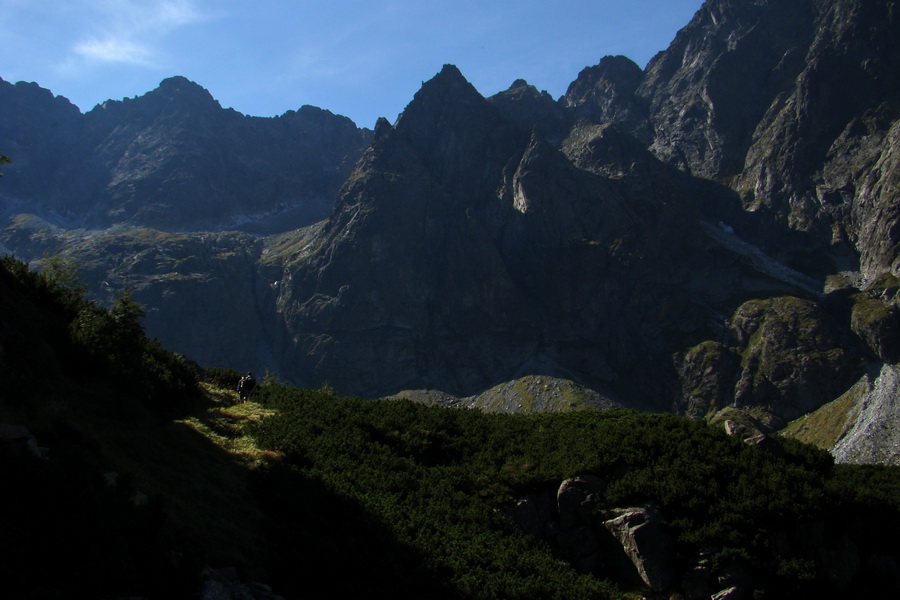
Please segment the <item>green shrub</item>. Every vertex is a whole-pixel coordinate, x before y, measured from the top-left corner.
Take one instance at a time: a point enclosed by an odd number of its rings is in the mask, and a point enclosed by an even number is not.
[[[334,495],[357,502],[363,515],[384,525],[392,539],[423,558],[416,576],[426,579],[442,576],[461,597],[611,597],[617,594],[612,587],[571,571],[546,543],[525,538],[500,517],[504,508],[529,491],[555,491],[563,478],[593,472],[607,483],[600,502],[606,508],[650,502],[658,506],[676,542],[678,556],[689,557],[702,547],[718,548],[713,560],[719,567],[738,562],[755,572],[762,588],[805,594],[827,585],[827,570],[813,558],[772,547],[770,531],[797,531],[867,502],[897,516],[900,505],[889,505],[900,496],[895,480],[879,472],[845,474],[825,452],[793,440],[771,439],[771,450],[750,446],[707,424],[673,416],[623,411],[504,415],[432,407],[405,401],[364,401],[273,384],[262,387],[258,399],[278,413],[254,427],[253,434],[262,446],[284,453],[291,472],[317,482]],[[884,492],[862,494],[848,490],[858,478]],[[545,588],[538,581],[552,581],[556,591]],[[891,531],[900,531],[900,527],[890,520]]]
[[[230,368],[211,367],[204,370],[203,378],[206,382],[217,386],[223,388],[231,390],[235,390],[241,378],[241,374],[236,369]]]

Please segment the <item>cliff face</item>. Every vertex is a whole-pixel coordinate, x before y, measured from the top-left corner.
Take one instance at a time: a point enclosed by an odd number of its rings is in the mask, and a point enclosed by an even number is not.
[[[523,117],[522,105],[539,99],[519,85],[520,97],[481,98],[455,67],[447,66],[424,86],[393,127],[381,121],[373,142],[341,191],[334,212],[316,239],[288,270],[280,307],[296,345],[289,360],[313,381],[342,382],[344,392],[367,394],[431,387],[464,396],[522,374],[570,375],[625,394],[657,408],[668,408],[666,382],[673,374],[667,353],[684,338],[707,330],[709,305],[725,301],[726,295],[773,286],[742,277],[732,255],[704,234],[696,197],[727,202],[727,190],[693,180],[659,161],[631,136],[614,126],[577,122],[557,148]],[[733,285],[726,294],[716,287],[725,280]],[[646,379],[647,370],[659,370],[660,377]]]
[[[839,0],[828,2],[707,2],[667,50],[650,62],[637,94],[649,104],[649,116],[655,135],[650,148],[662,159],[692,173],[725,182],[740,194],[743,206],[793,230],[810,234],[805,243],[823,246],[847,244],[860,259],[862,272],[869,278],[896,267],[895,237],[884,224],[896,222],[896,150],[900,57],[899,17],[892,3]],[[786,239],[774,241],[783,247]]]
[[[774,224],[805,235],[796,237],[758,230],[759,241],[786,257],[815,248],[847,251],[843,257],[858,257],[863,274],[871,278],[896,267],[895,237],[884,224],[896,222],[896,152],[900,50],[898,15],[892,2],[848,0],[783,2],[768,0],[750,3],[726,0],[707,1],[687,26],[679,32],[668,49],[655,57],[642,74],[621,57],[604,59],[598,66],[585,69],[571,86],[563,102],[585,118],[618,124],[646,143],[658,158],[691,174],[719,181],[739,193],[744,210],[764,216],[764,228]]]
[[[271,350],[277,346],[282,334],[271,310],[274,294],[262,277],[257,265],[263,249],[262,241],[247,234],[235,232],[191,234],[171,234],[149,229],[134,229],[125,232],[100,234],[80,239],[74,237],[66,240],[66,256],[78,265],[79,275],[101,301],[110,301],[112,293],[127,289],[146,312],[143,322],[147,331],[158,337],[167,348],[174,348],[204,365],[232,364],[263,373],[267,364],[274,363]]]
[[[814,1],[787,2],[764,0],[758,3],[714,0],[705,3],[686,27],[679,32],[668,49],[658,55],[649,63],[636,95],[647,103],[654,134],[651,147],[660,158],[694,174],[710,178],[730,177],[740,172],[756,127],[776,99],[795,85],[814,34]]]
[[[82,116],[69,103],[33,86],[0,84],[0,100],[79,162],[51,164],[32,152],[27,130],[3,124],[0,147],[15,160],[3,181],[6,213],[35,212],[38,217],[19,217],[0,233],[0,242],[20,254],[61,247],[90,265],[93,280],[137,284],[151,333],[206,362],[267,367],[294,383],[315,386],[327,381],[340,392],[371,396],[427,387],[464,397],[518,377],[552,375],[580,382],[623,404],[707,416],[735,407],[764,413],[772,427],[838,397],[866,371],[865,361],[896,362],[898,245],[898,26],[893,2],[846,0],[786,2],[709,0],[644,71],[624,57],[609,57],[583,70],[558,102],[521,80],[492,98],[483,98],[454,66],[446,66],[419,91],[395,124],[381,120],[372,134],[324,111],[308,108],[273,119],[256,119],[222,110],[203,88],[175,77],[142,98],[106,104]],[[112,231],[96,239],[58,226],[69,224],[140,224],[168,230],[229,228],[245,217],[276,236],[257,238],[230,233],[170,237]],[[146,250],[150,266],[132,260]]]
[[[749,305],[725,307],[726,327],[707,341],[675,356],[682,390],[681,410],[698,415],[723,406],[748,404],[764,407],[778,418],[790,418],[819,405],[801,398],[831,398],[861,374],[860,352],[873,360],[895,362],[890,339],[896,327],[896,295],[870,291],[897,271],[897,129],[900,88],[897,77],[899,28],[895,7],[889,2],[742,2],[708,1],[668,47],[653,59],[637,83],[622,61],[610,59],[581,73],[564,100],[582,116],[614,122],[641,138],[658,159],[733,190],[741,206],[737,212],[728,203],[702,206],[707,216],[719,215],[722,227],[706,230],[758,270],[774,275],[796,271],[819,280],[805,283],[792,274],[788,279],[798,284],[843,332],[815,352],[808,344],[811,324],[824,321],[781,309],[798,304],[789,298],[774,299],[753,340],[739,333]],[[807,377],[817,363],[826,369],[819,376]]]

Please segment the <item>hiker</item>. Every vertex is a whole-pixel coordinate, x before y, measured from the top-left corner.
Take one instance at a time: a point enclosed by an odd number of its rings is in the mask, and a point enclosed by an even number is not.
[[[256,387],[256,382],[252,373],[248,371],[247,375],[241,378],[238,384],[237,390],[238,390],[241,402],[244,402],[248,400],[250,392]]]

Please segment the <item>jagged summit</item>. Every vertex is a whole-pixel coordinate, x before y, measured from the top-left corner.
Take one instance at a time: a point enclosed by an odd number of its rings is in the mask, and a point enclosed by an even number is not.
[[[433,177],[448,187],[455,202],[467,203],[490,194],[490,189],[496,185],[496,173],[508,159],[509,149],[517,143],[515,128],[503,118],[500,112],[471,85],[454,65],[445,65],[441,72],[423,85],[397,120],[394,126],[398,143],[403,143],[411,149]]]
[[[537,130],[545,137],[556,145],[564,138],[568,125],[568,120],[564,114],[564,110],[550,95],[547,91],[540,91],[523,79],[517,79],[507,90],[497,93],[489,98],[490,103],[499,108],[506,118],[516,123],[524,130]]]
[[[6,103],[11,102],[21,105],[30,105],[35,103],[52,104],[56,106],[58,110],[63,110],[73,113],[80,113],[79,109],[64,96],[58,95],[34,82],[19,81],[13,84],[0,78],[0,102]]]
[[[375,125],[373,141],[379,139],[393,129],[391,123],[384,117],[379,117],[377,120]]]
[[[192,90],[207,92],[207,90],[195,82],[181,75],[176,75],[163,79],[159,84],[158,89],[169,89]]]
[[[450,84],[467,84],[468,82],[458,67],[452,64],[444,64],[440,72],[433,77],[430,83],[435,84],[447,85]]]
[[[429,120],[437,113],[441,113],[454,107],[461,107],[467,105],[477,105],[484,100],[482,96],[462,74],[456,66],[447,64],[434,77],[423,84],[410,103],[399,116],[396,125],[398,129],[405,127],[407,122],[421,120]]]
[[[162,80],[156,91],[163,92],[174,95],[182,95],[186,97],[192,97],[207,100],[211,100],[219,105],[218,101],[216,101],[207,89],[193,81],[181,76],[174,76]]]
[[[206,88],[182,76],[174,76],[162,80],[157,88],[143,95],[132,98],[126,98],[121,101],[109,100],[97,106],[92,112],[106,112],[114,110],[143,110],[149,111],[166,110],[186,110],[219,111],[222,107]]]
[[[615,123],[646,144],[650,144],[654,136],[649,121],[645,102],[636,96],[636,92],[643,79],[644,73],[637,64],[623,56],[605,56],[598,65],[587,67],[580,72],[577,79],[570,84],[565,95],[560,99],[560,103],[572,112],[575,117],[585,119],[595,123]]]
[[[585,67],[579,74],[578,78],[569,86],[569,91],[577,90],[586,81],[594,81],[604,79],[619,83],[624,86],[630,86],[637,87],[643,77],[643,71],[636,63],[626,56],[618,55],[607,55],[601,59],[597,65]]]

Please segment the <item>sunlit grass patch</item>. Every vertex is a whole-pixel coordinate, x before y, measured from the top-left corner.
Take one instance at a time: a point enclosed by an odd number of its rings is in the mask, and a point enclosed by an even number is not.
[[[273,460],[279,460],[283,457],[277,452],[260,449],[252,437],[244,433],[244,426],[257,423],[278,412],[251,401],[240,402],[237,392],[225,389],[209,384],[202,384],[202,388],[209,398],[211,405],[205,412],[177,421],[190,427],[221,449],[232,455],[243,465],[254,468]]]
[[[826,451],[831,450],[849,432],[859,415],[861,406],[861,399],[869,390],[870,383],[867,378],[863,378],[839,398],[824,405],[814,412],[803,416],[790,423],[781,433],[785,436],[795,438],[806,443],[812,444]]]

